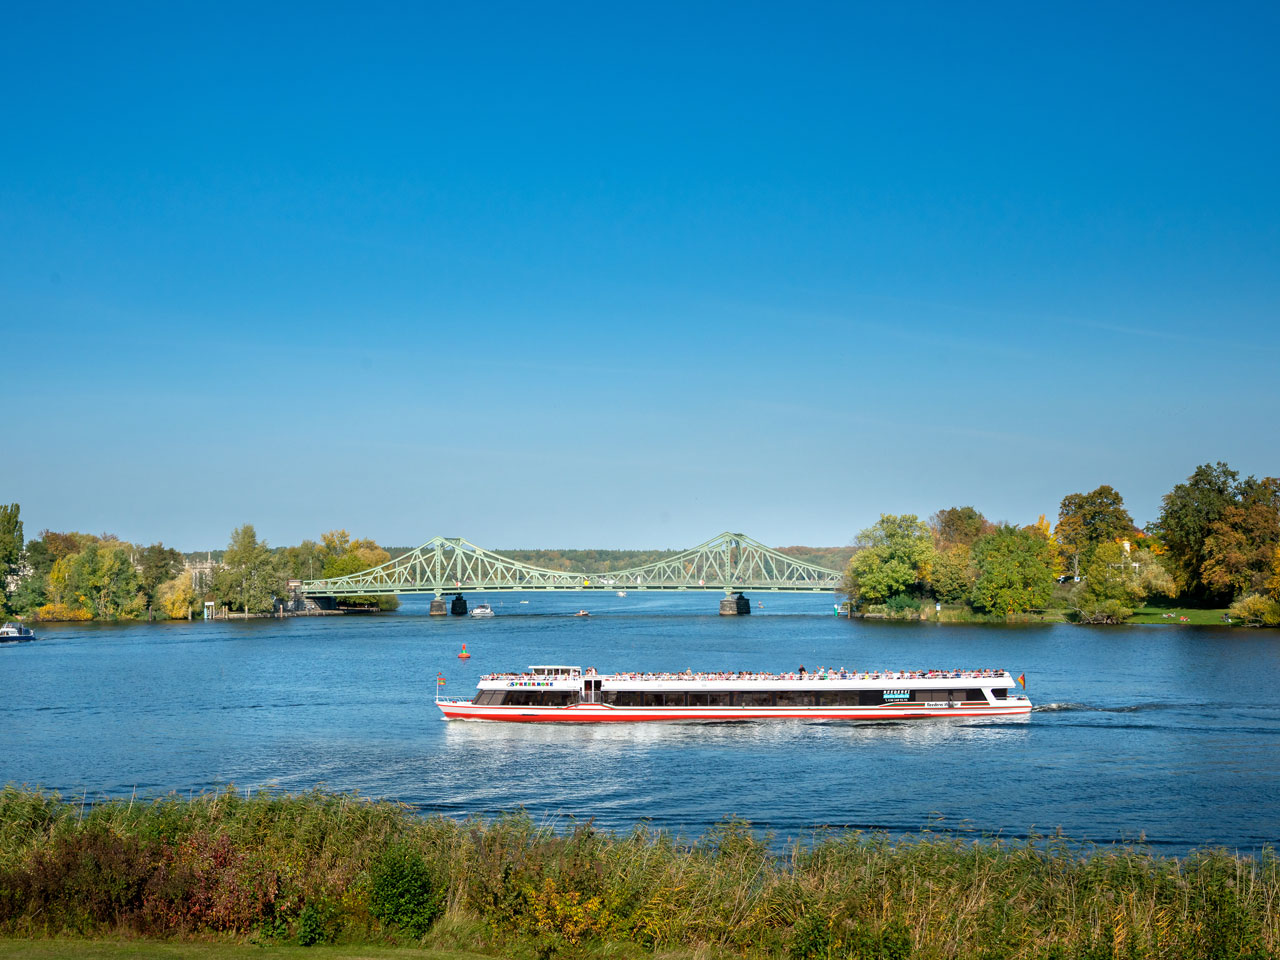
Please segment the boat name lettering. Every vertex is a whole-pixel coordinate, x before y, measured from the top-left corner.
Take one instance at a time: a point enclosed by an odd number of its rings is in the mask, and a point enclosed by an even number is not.
[[[883,693],[885,700],[908,700],[910,696],[910,691],[906,689],[896,689],[892,690],[885,690]]]

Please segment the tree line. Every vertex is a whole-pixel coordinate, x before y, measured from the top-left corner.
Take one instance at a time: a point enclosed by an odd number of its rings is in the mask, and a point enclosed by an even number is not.
[[[269,613],[288,592],[287,581],[338,577],[387,562],[392,556],[371,539],[352,539],[346,530],[335,530],[288,548],[273,548],[258,537],[252,523],[236,528],[219,560],[206,565],[189,563],[178,551],[158,543],[145,546],[132,544],[106,532],[100,535],[42,530],[34,540],[25,540],[19,504],[0,505],[0,615],[42,621],[184,619],[203,612],[205,602],[213,602],[218,608],[247,613]],[[395,597],[352,597],[345,601],[354,605],[375,605],[387,611],[399,605]]]
[[[972,506],[945,508],[923,522],[915,515],[884,515],[854,541],[857,551],[846,566],[843,589],[856,608],[865,612],[909,616],[931,603],[1003,618],[1056,607],[1078,622],[1113,623],[1124,621],[1147,600],[1160,597],[1198,607],[1228,607],[1230,618],[1261,625],[1280,625],[1280,479],[1244,477],[1223,462],[1202,465],[1163,497],[1160,517],[1139,530],[1117,491],[1109,485],[1063,497],[1055,525],[1044,517],[1026,526],[991,522]]]

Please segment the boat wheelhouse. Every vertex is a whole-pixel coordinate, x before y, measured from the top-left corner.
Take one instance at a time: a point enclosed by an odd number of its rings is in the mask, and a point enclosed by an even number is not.
[[[870,720],[1028,715],[1032,710],[1029,699],[1013,691],[1017,683],[1008,671],[991,669],[896,671],[818,670],[776,674],[750,672],[598,674],[594,669],[560,665],[534,665],[523,673],[491,674],[480,678],[474,699],[436,699],[444,719],[528,722],[595,722],[697,720],[713,721],[794,718]]]

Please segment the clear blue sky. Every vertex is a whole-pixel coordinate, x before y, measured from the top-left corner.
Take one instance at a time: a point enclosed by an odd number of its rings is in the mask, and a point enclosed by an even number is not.
[[[0,151],[0,352],[5,372],[3,501],[19,500],[28,529],[77,529],[191,549],[220,546],[242,521],[280,545],[339,526],[396,546],[454,534],[491,546],[686,546],[730,527],[774,544],[844,544],[878,516],[972,503],[992,518],[1027,523],[1071,492],[1114,484],[1140,524],[1156,516],[1160,496],[1202,462],[1224,459],[1243,472],[1276,475],[1280,416],[1280,8],[1273,4],[829,4],[359,4],[25,4],[8,9],[0,39],[4,150]]]

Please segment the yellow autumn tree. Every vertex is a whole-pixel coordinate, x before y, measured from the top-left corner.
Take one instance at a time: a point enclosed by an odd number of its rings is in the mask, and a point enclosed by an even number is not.
[[[1271,567],[1271,575],[1267,582],[1266,587],[1268,596],[1273,600],[1280,601],[1280,547],[1277,547],[1274,554]]]
[[[190,574],[184,572],[161,584],[157,589],[156,596],[155,611],[170,619],[186,619],[194,605],[196,598]]]
[[[1066,568],[1065,558],[1054,530],[1044,514],[1040,514],[1036,522],[1025,529],[1036,534],[1048,542],[1050,549],[1050,556],[1054,578],[1062,577]]]

